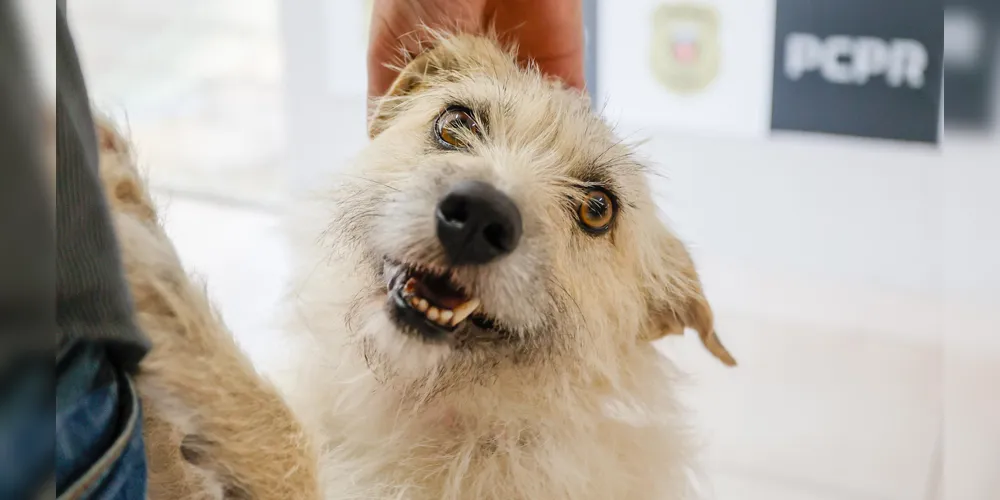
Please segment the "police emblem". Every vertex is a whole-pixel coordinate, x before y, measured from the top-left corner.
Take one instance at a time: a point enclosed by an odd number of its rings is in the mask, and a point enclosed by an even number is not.
[[[706,88],[717,76],[720,59],[720,50],[718,37],[719,21],[717,10],[709,6],[692,3],[670,3],[662,5],[655,10],[652,17],[651,68],[657,80],[668,89],[678,93],[695,93]]]

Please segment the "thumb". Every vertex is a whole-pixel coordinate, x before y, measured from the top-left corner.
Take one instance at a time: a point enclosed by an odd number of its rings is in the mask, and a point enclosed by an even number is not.
[[[376,0],[373,5],[367,57],[368,91],[369,98],[380,97],[386,93],[398,75],[398,71],[386,66],[403,64],[403,54],[417,55],[430,39],[425,28],[459,32],[480,32],[480,22],[486,0]]]
[[[516,43],[519,47],[518,56],[522,61],[534,61],[544,74],[558,78],[571,87],[583,90],[585,83],[582,5],[580,0],[501,0],[496,3],[494,21],[497,31],[505,41]]]

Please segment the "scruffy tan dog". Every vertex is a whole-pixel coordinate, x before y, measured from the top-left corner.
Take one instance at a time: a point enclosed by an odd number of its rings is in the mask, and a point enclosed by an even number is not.
[[[735,363],[715,336],[712,313],[687,250],[657,216],[644,167],[590,108],[587,98],[516,64],[515,59],[489,38],[439,35],[432,47],[408,63],[371,120],[371,143],[326,196],[326,206],[313,213],[324,219],[318,257],[301,268],[291,309],[293,339],[300,350],[279,382],[295,408],[321,439],[321,473],[327,499],[681,499],[687,494],[692,453],[674,391],[675,370],[650,342],[693,327],[711,352],[728,365]]]
[[[99,121],[100,166],[105,193],[112,212],[126,275],[135,303],[137,322],[154,344],[135,380],[143,403],[144,436],[149,470],[148,498],[155,500],[249,499],[320,499],[316,459],[310,439],[275,389],[257,374],[207,300],[204,290],[185,273],[172,245],[159,223],[157,211],[137,170],[130,146],[107,121]]]

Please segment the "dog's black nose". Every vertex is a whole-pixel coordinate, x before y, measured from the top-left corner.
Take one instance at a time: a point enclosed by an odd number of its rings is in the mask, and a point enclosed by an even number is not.
[[[488,183],[476,181],[464,181],[454,185],[439,203],[436,211],[437,235],[451,263],[456,265],[471,264],[484,264],[512,252],[518,244],[522,233],[522,221],[520,212],[514,202],[506,195]]]

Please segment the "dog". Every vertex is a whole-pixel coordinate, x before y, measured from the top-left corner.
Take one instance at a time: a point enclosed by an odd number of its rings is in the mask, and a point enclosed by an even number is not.
[[[321,499],[317,457],[309,435],[273,385],[261,376],[242,351],[209,302],[202,286],[186,273],[170,239],[161,226],[159,212],[137,167],[131,145],[108,119],[96,119],[102,187],[112,215],[125,275],[134,303],[135,321],[154,346],[142,362],[135,380],[143,411],[143,434],[148,466],[148,498],[153,500],[276,499]]]
[[[708,350],[728,366],[736,362],[716,336],[711,310],[688,250],[660,219],[647,182],[648,168],[592,109],[586,96],[540,74],[536,67],[519,65],[513,53],[490,36],[434,34],[428,48],[405,63],[387,96],[379,101],[370,119],[370,143],[306,212],[315,216],[316,245],[301,265],[290,296],[288,341],[295,347],[288,366],[273,371],[276,381],[320,448],[319,474],[327,499],[680,499],[689,494],[694,451],[675,392],[677,370],[651,343],[664,336],[695,329]]]

